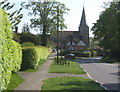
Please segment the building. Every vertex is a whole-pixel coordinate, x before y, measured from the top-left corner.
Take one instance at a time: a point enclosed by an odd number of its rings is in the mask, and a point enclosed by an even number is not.
[[[58,37],[59,43],[58,45],[60,49],[61,48],[68,50],[85,50],[89,48],[89,28],[87,24],[86,23],[86,17],[84,7],[83,8],[81,19],[80,24],[78,28],[78,31],[61,31],[63,32],[59,31],[58,33]],[[56,44],[57,44],[57,34],[51,34],[50,37],[51,41]]]

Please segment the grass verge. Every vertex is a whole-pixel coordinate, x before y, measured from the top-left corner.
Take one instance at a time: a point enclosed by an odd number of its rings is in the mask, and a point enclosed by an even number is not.
[[[52,64],[49,69],[49,73],[63,73],[76,74],[83,74],[87,73],[85,72],[84,71],[77,62],[70,61],[70,65],[69,66],[67,65],[56,65],[54,59],[52,63]]]
[[[80,77],[57,77],[53,78],[49,78],[46,80],[44,82],[43,86],[41,87],[41,91],[44,92],[44,90],[48,90],[52,92],[52,90],[60,90],[60,92],[64,92],[62,91],[66,92],[70,91],[71,92],[75,92],[75,90],[103,90],[102,92],[104,91],[105,92],[107,91],[103,89],[105,88],[102,88],[100,85],[100,84],[97,83],[93,80]]]
[[[20,75],[19,73],[13,73],[11,76],[10,82],[7,88],[7,90],[12,90],[10,91],[14,90],[18,85],[19,87],[19,83],[20,85],[24,80]]]

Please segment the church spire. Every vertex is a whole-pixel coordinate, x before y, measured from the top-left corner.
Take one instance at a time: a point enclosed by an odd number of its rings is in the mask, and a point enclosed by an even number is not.
[[[81,20],[79,27],[82,25],[86,25],[86,18],[85,14],[84,5],[83,8]]]

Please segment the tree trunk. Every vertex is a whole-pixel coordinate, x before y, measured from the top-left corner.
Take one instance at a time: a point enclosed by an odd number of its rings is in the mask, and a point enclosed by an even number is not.
[[[42,44],[40,45],[44,46],[47,46],[47,37],[46,30],[46,26],[44,24],[42,36],[42,41],[41,39]]]

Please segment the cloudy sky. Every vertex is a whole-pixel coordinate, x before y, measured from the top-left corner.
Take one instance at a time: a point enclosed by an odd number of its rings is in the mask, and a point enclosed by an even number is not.
[[[105,9],[103,8],[104,4],[102,3],[107,2],[109,2],[113,0],[56,0],[59,1],[65,4],[68,9],[69,7],[70,11],[68,12],[69,13],[64,15],[65,21],[66,26],[67,24],[67,29],[64,30],[73,31],[78,31],[78,28],[80,23],[81,17],[83,6],[85,7],[86,20],[89,27],[91,30],[91,28],[96,21],[97,19],[98,21],[100,13]],[[20,24],[19,25],[19,32],[20,32],[22,27],[24,23],[29,23],[30,25],[30,21],[29,20],[31,17],[27,15],[27,14],[26,10],[24,10],[21,12],[25,15],[24,16]],[[16,8],[20,7],[19,6],[20,1],[19,3],[18,1],[16,2],[14,1],[16,0],[10,0],[12,3],[12,1],[16,3],[15,7]],[[93,36],[92,32],[90,30],[90,36]],[[31,0],[27,0],[25,1],[29,1]],[[37,32],[32,32],[35,33]],[[22,0],[24,1],[26,0]]]

